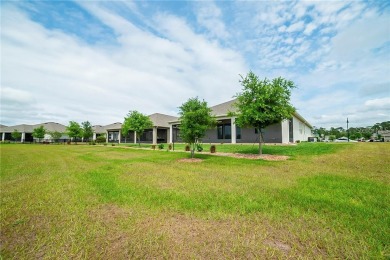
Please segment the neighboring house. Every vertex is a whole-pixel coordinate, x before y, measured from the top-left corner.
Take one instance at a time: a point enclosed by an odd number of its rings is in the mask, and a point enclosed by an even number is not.
[[[57,123],[52,122],[48,122],[46,123],[39,124],[33,125],[28,125],[24,124],[12,126],[0,126],[0,131],[2,139],[1,138],[2,141],[13,140],[11,135],[14,130],[16,130],[21,133],[21,138],[20,142],[33,142],[35,139],[32,135],[34,129],[39,127],[42,126],[46,129],[47,132],[56,131],[63,133],[65,132],[66,128],[64,125]],[[49,142],[53,141],[50,135],[51,134],[46,134],[45,136],[41,141]],[[61,140],[67,140],[68,138],[69,137],[64,134],[61,138]]]
[[[227,102],[211,107],[212,113],[217,119],[217,128],[208,130],[202,140],[205,143],[255,143],[259,141],[258,133],[255,128],[242,128],[235,125],[235,117],[229,117],[228,112],[236,112],[236,108],[234,104],[237,100],[232,100]],[[285,120],[279,124],[275,124],[263,129],[263,134],[264,142],[269,143],[293,143],[299,141],[307,141],[309,137],[312,137],[312,126],[301,116],[296,111],[290,120]],[[178,127],[181,123],[178,120],[170,122],[171,130],[172,135],[169,140],[176,141],[180,141]]]
[[[165,143],[169,142],[170,128],[169,121],[177,120],[177,117],[167,115],[158,113],[156,113],[149,116],[153,124],[153,129],[146,129],[141,137],[141,142],[151,143],[155,144],[160,143]],[[96,134],[106,134],[106,138],[107,142],[130,143],[137,143],[137,137],[135,131],[129,131],[128,135],[123,135],[121,132],[122,123],[116,123],[104,126],[94,126],[94,130]],[[93,139],[96,139],[95,134]]]
[[[384,142],[390,142],[390,130],[381,130],[377,132],[379,133],[377,134],[381,135],[381,139],[382,138]]]

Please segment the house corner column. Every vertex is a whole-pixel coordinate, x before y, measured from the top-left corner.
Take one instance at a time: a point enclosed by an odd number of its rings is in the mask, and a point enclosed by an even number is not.
[[[109,137],[107,129],[106,132],[106,143],[108,143]]]
[[[153,144],[156,145],[157,143],[157,127],[153,127]]]
[[[236,144],[236,128],[235,119],[237,118],[233,117],[231,119],[231,142],[232,144]]]
[[[134,144],[138,143],[137,142],[137,134],[135,130],[134,132]]]
[[[2,142],[6,141],[5,140],[5,132],[3,132],[2,135]]]
[[[121,131],[119,131],[118,134],[118,142],[120,145],[121,141]]]
[[[25,132],[22,132],[21,139],[22,144],[23,143],[25,139]]]
[[[94,131],[93,136],[93,141],[96,141],[96,133]]]

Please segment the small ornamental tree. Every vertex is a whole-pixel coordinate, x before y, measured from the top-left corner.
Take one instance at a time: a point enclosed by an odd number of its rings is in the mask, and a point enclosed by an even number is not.
[[[191,98],[186,102],[179,107],[180,123],[179,130],[180,128],[180,135],[184,142],[188,143],[191,147],[191,158],[193,158],[195,150],[198,140],[202,138],[205,134],[207,130],[216,125],[216,120],[211,114],[211,109],[207,106],[207,102],[201,101],[197,98]]]
[[[15,142],[18,140],[20,140],[20,139],[22,135],[18,130],[14,129],[14,130],[11,134],[11,135]]]
[[[40,142],[40,139],[44,138],[44,137],[46,133],[46,129],[42,126],[39,127],[34,129],[33,130],[32,137],[33,135],[33,137],[38,139],[38,142]]]
[[[81,123],[82,127],[82,138],[83,136],[84,140],[88,140],[89,142],[89,140],[93,135],[93,131],[91,123],[88,121],[86,121]]]
[[[282,122],[283,120],[291,118],[296,109],[290,104],[291,91],[295,86],[294,82],[279,77],[272,80],[265,79],[261,81],[253,72],[249,72],[245,77],[241,76],[240,82],[243,87],[242,92],[236,95],[237,99],[235,105],[238,111],[234,114],[236,117],[236,124],[241,127],[249,126],[257,129],[259,136],[259,154],[262,154],[262,143],[263,141],[262,130],[268,126],[273,124]]]
[[[72,138],[76,139],[77,138],[81,138],[82,136],[82,129],[79,123],[78,123],[74,121],[70,121],[68,126],[66,128],[66,132],[68,136],[72,139]]]
[[[51,138],[56,142],[58,142],[58,140],[62,137],[63,133],[56,131],[51,131],[47,133],[50,134]]]
[[[153,123],[148,116],[134,110],[135,111],[130,111],[124,119],[124,124],[123,122],[121,131],[123,135],[127,135],[130,130],[136,132],[136,134],[139,146],[140,146],[140,139],[145,129],[149,129],[153,127]]]

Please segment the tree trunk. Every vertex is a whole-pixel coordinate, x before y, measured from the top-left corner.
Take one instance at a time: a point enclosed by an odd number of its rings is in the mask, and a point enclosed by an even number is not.
[[[262,143],[263,141],[262,138],[263,140],[262,135],[261,128],[258,129],[259,133],[259,155],[262,155]]]
[[[195,147],[195,143],[192,144],[191,154],[191,158],[194,158]]]

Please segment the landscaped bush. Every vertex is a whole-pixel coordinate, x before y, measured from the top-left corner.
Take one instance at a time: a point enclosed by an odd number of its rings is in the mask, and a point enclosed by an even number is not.
[[[196,148],[197,146],[197,151],[200,152],[204,151],[203,150],[203,148],[201,144],[197,144]]]
[[[216,153],[216,145],[211,145],[210,148],[210,153]]]
[[[98,136],[96,139],[96,142],[99,143],[105,143],[106,141],[106,137],[104,135],[100,135],[102,136]]]
[[[190,145],[187,144],[185,147],[185,151],[190,151]]]
[[[171,143],[168,145],[168,150],[172,150],[172,146],[173,147]]]
[[[162,143],[158,145],[158,147],[160,150],[164,149],[164,143],[163,145]]]
[[[156,149],[156,145],[151,145],[151,149],[155,150]]]

